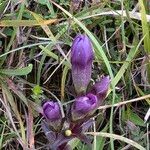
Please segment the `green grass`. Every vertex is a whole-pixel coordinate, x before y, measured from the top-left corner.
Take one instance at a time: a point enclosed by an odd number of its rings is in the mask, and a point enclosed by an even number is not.
[[[93,65],[92,80],[97,80],[102,75],[109,75],[111,78],[111,85],[106,99],[100,108],[95,118],[95,122],[91,130],[85,134],[90,134],[93,142],[92,144],[93,150],[111,149],[116,150],[127,148],[144,150],[149,149],[148,126],[150,122],[145,122],[144,118],[150,105],[150,58],[150,18],[150,14],[145,2],[146,1],[138,0],[139,9],[136,7],[137,1],[111,1],[95,2],[85,1],[78,3],[60,0],[61,1],[41,0],[33,1],[25,0],[21,3],[14,1],[0,0],[0,24],[1,28],[0,39],[0,135],[0,149],[40,149],[49,145],[41,128],[41,124],[42,117],[38,114],[41,110],[40,106],[43,99],[53,99],[63,103],[64,107],[72,100],[73,90],[71,76],[70,49],[73,39],[77,33],[84,33],[88,35],[93,44],[95,57]],[[88,150],[87,145],[78,140],[74,140],[69,143],[71,147],[78,150]],[[130,15],[135,8],[135,15]],[[138,17],[140,12],[141,18]]]

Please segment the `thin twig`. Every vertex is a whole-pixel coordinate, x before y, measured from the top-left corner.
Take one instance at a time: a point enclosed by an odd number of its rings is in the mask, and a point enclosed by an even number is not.
[[[127,138],[123,137],[124,136],[109,133],[99,132],[86,132],[85,134],[96,136],[107,137],[122,141],[127,143],[133,146],[134,147],[135,147],[140,150],[147,150],[145,148],[140,145],[136,142]]]
[[[109,105],[101,106],[97,109],[105,109],[113,107],[115,107],[127,104],[128,103],[130,103],[142,100],[150,98],[150,94],[147,95],[133,99],[122,102],[117,103],[113,105]]]
[[[111,10],[111,11],[102,12],[97,14],[95,14],[88,16],[80,18],[78,19],[80,20],[89,19],[87,18],[102,16],[109,16],[107,15],[120,16],[127,17],[126,12],[121,10],[117,10],[115,11]],[[129,11],[129,14],[130,18],[138,20],[141,20],[141,13],[137,12],[135,12]],[[150,15],[146,15],[147,21],[148,22],[150,22]]]

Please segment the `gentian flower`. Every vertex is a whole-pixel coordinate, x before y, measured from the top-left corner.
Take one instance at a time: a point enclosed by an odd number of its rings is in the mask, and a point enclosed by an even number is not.
[[[89,38],[85,35],[80,34],[76,36],[73,42],[71,49],[71,55],[72,73],[72,77],[75,89],[78,95],[82,93],[82,94],[86,92],[87,87],[91,78],[92,67],[92,63],[94,56],[94,55],[91,42]]]
[[[88,115],[92,114],[95,109],[96,107],[97,109],[97,105],[98,101],[96,96],[90,93],[85,96],[83,96],[76,98],[72,106],[72,111],[71,109],[72,116],[72,120],[75,120],[73,121],[84,118],[88,113]]]
[[[48,101],[44,103],[42,107],[43,107],[43,111],[44,115],[46,118],[48,120],[53,122],[54,121],[61,119],[62,116],[61,115],[60,107],[58,103],[59,102]]]
[[[93,87],[92,87],[90,92],[88,93],[92,93],[97,96],[98,100],[98,105],[100,106],[105,98],[107,94],[110,83],[110,81],[111,81],[109,76],[105,76],[107,77],[102,77],[102,79],[94,84]]]
[[[70,122],[69,128],[67,129],[66,130],[64,126],[63,128],[60,132],[56,132],[52,131],[47,122],[43,121],[42,124],[42,128],[46,136],[49,141],[49,148],[52,150],[71,150],[71,148],[68,143],[70,141],[75,138],[77,138],[86,143],[90,148],[91,146],[91,141],[88,137],[88,136],[84,134],[91,126],[93,122],[93,119],[89,119],[79,122]]]
[[[84,134],[91,126],[94,120],[90,119],[95,115],[94,113],[99,106],[101,105],[107,94],[110,82],[109,76],[104,77],[99,81],[95,83],[92,87],[90,86],[87,92],[87,87],[89,83],[91,78],[92,68],[92,62],[94,58],[94,55],[91,42],[89,38],[85,35],[80,34],[75,37],[71,49],[72,78],[76,93],[77,94],[72,105],[66,106],[65,117],[62,116],[62,110],[58,102],[54,102],[49,100],[42,105],[38,110],[45,118],[42,122],[42,128],[46,136],[49,141],[49,148],[53,150],[70,150],[71,148],[69,144],[69,141],[75,138],[77,138],[84,142],[90,146],[91,146],[91,140]]]
[[[42,109],[43,107],[43,115],[46,119],[49,124],[54,130],[58,130],[61,125],[62,117],[62,116],[59,104],[58,102],[48,101],[47,101],[43,104]]]

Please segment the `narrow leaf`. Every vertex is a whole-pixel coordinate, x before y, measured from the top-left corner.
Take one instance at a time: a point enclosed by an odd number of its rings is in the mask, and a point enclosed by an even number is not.
[[[9,26],[17,27],[22,26],[38,26],[49,25],[58,21],[58,19],[51,19],[49,20],[44,20],[40,21],[34,20],[1,20],[0,22],[0,26],[4,27]]]
[[[32,64],[29,64],[27,67],[15,69],[0,69],[0,73],[3,74],[11,76],[21,75],[25,75],[29,74],[32,70],[33,66]]]

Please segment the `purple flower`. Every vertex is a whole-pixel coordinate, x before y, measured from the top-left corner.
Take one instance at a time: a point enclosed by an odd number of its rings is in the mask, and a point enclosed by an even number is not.
[[[94,112],[94,111],[97,107],[97,103],[98,101],[96,96],[90,93],[88,95],[79,97],[75,99],[75,100],[72,106],[72,119],[75,120],[82,119],[84,117],[88,114],[90,115],[90,114]]]
[[[62,117],[59,104],[57,103],[59,102],[48,101],[44,103],[42,107],[43,109],[43,114],[45,118],[49,121],[53,122],[54,121],[60,120]]]
[[[91,78],[92,67],[92,63],[94,56],[92,45],[90,39],[85,35],[80,34],[76,36],[73,42],[71,49],[71,55],[72,73],[72,77],[76,92],[78,93],[76,94],[85,93],[88,85]]]
[[[88,136],[84,134],[91,126],[93,122],[93,119],[88,119],[88,120],[80,122],[70,122],[69,128],[66,129],[65,125],[64,128],[64,129],[58,132],[55,132],[50,129],[48,123],[44,121],[42,123],[42,128],[46,136],[49,141],[49,148],[53,150],[71,150],[71,148],[68,143],[70,141],[75,138],[77,138],[86,143],[90,148],[91,146],[91,141],[88,137]],[[69,130],[69,134],[65,134],[68,132]]]
[[[101,105],[107,94],[110,83],[110,81],[111,81],[109,76],[105,76],[107,77],[103,77],[101,80],[94,84],[90,92],[91,93],[92,93],[97,96],[98,100],[98,105]]]

